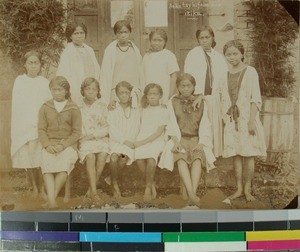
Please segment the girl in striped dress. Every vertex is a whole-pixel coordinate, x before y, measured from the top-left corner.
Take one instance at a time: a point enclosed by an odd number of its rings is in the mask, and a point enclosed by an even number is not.
[[[133,162],[134,158],[134,142],[139,131],[140,113],[138,108],[133,108],[132,104],[131,97],[137,95],[132,93],[134,90],[132,85],[126,81],[122,81],[116,85],[116,94],[119,100],[116,104],[116,108],[108,113],[109,136],[110,138],[109,142],[110,146],[111,154],[110,161],[111,171],[112,185],[113,193],[114,197],[121,197],[121,193],[117,181],[117,170],[124,167],[126,164],[129,165]]]

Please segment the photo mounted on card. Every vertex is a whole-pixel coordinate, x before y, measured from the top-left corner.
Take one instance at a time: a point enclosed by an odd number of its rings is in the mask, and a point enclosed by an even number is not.
[[[1,181],[0,202],[2,211],[71,210],[77,209],[107,211],[119,209],[140,210],[256,209],[273,209],[296,208],[299,183],[299,101],[299,12],[299,1],[228,0],[102,0],[29,1],[25,4],[21,1],[3,0],[0,4],[0,28],[1,58],[0,93]]]

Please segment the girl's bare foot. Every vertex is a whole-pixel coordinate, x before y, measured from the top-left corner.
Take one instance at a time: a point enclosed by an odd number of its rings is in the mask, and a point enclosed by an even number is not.
[[[228,199],[232,200],[238,198],[242,196],[242,190],[240,190],[238,189],[235,193],[229,196]]]
[[[99,207],[103,206],[104,204],[104,202],[96,192],[95,194],[93,194],[91,195],[92,203]]]
[[[58,206],[56,202],[51,204],[49,202],[48,208],[53,210],[54,209],[58,209]]]
[[[66,195],[65,194],[63,201],[64,203],[68,203],[70,199],[70,196]]]
[[[152,195],[152,199],[155,199],[157,197],[157,193],[156,189],[155,184],[152,184],[151,191]]]
[[[255,197],[248,192],[246,193],[245,191],[245,197],[247,201],[251,202],[256,200]]]
[[[198,205],[196,206],[200,205],[200,198],[195,194],[190,196],[189,197],[190,201],[196,205]]]
[[[145,203],[146,202],[150,202],[152,199],[151,193],[151,189],[147,187],[146,187],[143,199]]]
[[[47,195],[43,189],[40,193],[41,198],[46,201],[47,201]]]

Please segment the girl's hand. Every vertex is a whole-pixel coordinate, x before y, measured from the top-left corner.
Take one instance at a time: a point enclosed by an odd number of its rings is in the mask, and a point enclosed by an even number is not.
[[[57,144],[53,146],[55,150],[55,153],[59,153],[63,151],[64,149],[63,145],[61,144]]]
[[[126,140],[124,143],[125,145],[132,149],[136,148],[135,147],[134,143],[130,141]]]
[[[200,153],[203,152],[203,144],[197,144],[193,150],[192,151],[196,153]]]
[[[82,137],[79,141],[81,143],[86,141],[93,140],[95,138],[93,134],[90,134],[90,135]]]
[[[249,121],[248,124],[248,130],[249,134],[254,136],[255,134],[255,122],[253,121]]]
[[[109,111],[111,111],[115,109],[116,107],[116,101],[114,100],[115,101],[111,101],[108,106],[109,107],[107,107]]]
[[[202,100],[203,98],[204,100],[204,98],[203,94],[199,94],[201,95],[198,95],[196,99],[194,101],[192,105],[194,109],[195,110],[196,110],[200,107]]]
[[[47,152],[51,154],[55,154],[56,152],[55,147],[52,145],[50,145],[45,148]]]
[[[172,149],[172,152],[181,152],[182,148],[182,147],[179,142],[175,142],[177,143],[174,143],[174,145]]]

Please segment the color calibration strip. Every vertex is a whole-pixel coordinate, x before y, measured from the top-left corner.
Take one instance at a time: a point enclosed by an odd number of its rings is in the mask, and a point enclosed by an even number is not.
[[[293,251],[300,251],[300,210],[250,211],[200,211],[191,212],[111,212],[107,213],[103,212],[21,212],[1,212],[1,230],[0,234],[1,246],[0,251],[32,251],[36,250],[59,251],[188,251],[278,251],[286,250]]]

